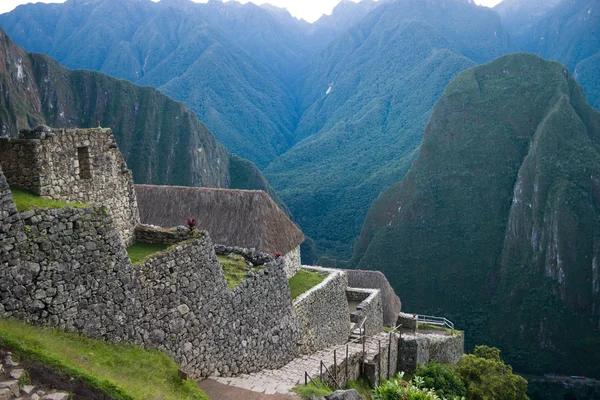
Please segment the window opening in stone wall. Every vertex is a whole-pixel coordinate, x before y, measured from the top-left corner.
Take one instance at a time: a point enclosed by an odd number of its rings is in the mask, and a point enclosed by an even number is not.
[[[79,147],[77,148],[79,167],[79,175],[80,179],[92,179],[91,167],[91,163],[89,151],[89,147]]]

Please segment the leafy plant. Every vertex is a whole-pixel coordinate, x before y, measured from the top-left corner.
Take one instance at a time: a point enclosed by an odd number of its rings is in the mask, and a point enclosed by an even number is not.
[[[466,388],[460,377],[450,368],[442,364],[436,363],[427,363],[419,368],[414,375],[421,378],[425,387],[434,388],[437,395],[441,397],[450,397],[457,396],[461,397],[466,395]]]
[[[190,233],[193,234],[193,233],[196,229],[197,225],[197,221],[195,217],[191,217],[186,219],[186,223],[188,227]]]
[[[467,354],[462,357],[456,367],[456,373],[459,375],[466,386],[467,398],[478,400],[490,400],[494,399],[513,400],[527,400],[527,382],[523,377],[513,374],[511,366],[504,363],[500,357],[500,352],[498,349],[485,346],[476,346],[475,350],[475,354]]]

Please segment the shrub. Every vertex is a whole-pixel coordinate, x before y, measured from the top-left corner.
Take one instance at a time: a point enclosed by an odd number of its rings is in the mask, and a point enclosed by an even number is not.
[[[449,398],[456,396],[466,396],[466,389],[465,385],[459,376],[450,368],[442,364],[434,363],[427,363],[416,371],[415,375],[423,378],[424,386],[430,388],[435,388],[435,393],[439,396]]]
[[[463,356],[457,365],[456,371],[466,386],[468,399],[479,400],[490,400],[494,399],[513,400],[527,400],[526,392],[527,390],[527,381],[522,377],[512,373],[512,367],[504,363],[500,357],[500,351],[495,348],[490,348],[486,346],[476,346],[474,354],[468,354]]]

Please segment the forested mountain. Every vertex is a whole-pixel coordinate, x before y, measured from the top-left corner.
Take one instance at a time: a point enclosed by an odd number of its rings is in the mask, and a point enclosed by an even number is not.
[[[596,0],[554,0],[541,2],[536,0],[507,0],[496,7],[507,27],[511,27],[514,39],[520,50],[537,54],[544,58],[555,60],[565,64],[582,85],[589,101],[596,109],[600,109],[600,3]],[[510,4],[515,3],[524,5],[515,12],[506,12],[511,9],[503,4]],[[532,4],[538,5],[538,7],[525,7]]]
[[[173,98],[185,102],[228,149],[263,166],[290,147],[297,118],[292,94],[274,71],[298,72],[289,66],[304,68],[307,62],[301,48],[290,52],[287,43],[299,42],[265,10],[251,3],[245,5],[212,1],[207,4],[199,4],[186,0],[168,0],[159,2],[126,0],[70,0],[63,4],[28,4],[0,17],[0,24],[15,41],[28,50],[48,54],[68,68],[95,70],[142,85],[151,85]],[[261,34],[265,27],[271,27],[269,34]],[[253,50],[265,49],[259,54],[249,54]]]
[[[136,182],[143,183],[259,189],[268,191],[274,199],[279,200],[254,164],[227,152],[217,141],[209,130],[182,104],[149,87],[139,87],[129,82],[109,77],[101,73],[86,71],[71,71],[59,65],[55,60],[41,54],[29,54],[12,43],[9,37],[0,28],[0,124],[2,136],[16,136],[21,129],[43,124],[55,127],[95,127],[100,126],[112,128],[120,149],[134,175]]]
[[[317,254],[349,260],[370,203],[384,190],[403,178],[418,153],[423,129],[445,86],[458,72],[515,50],[527,50],[565,63],[583,86],[591,104],[600,108],[600,70],[597,43],[598,9],[596,0],[505,0],[493,10],[475,5],[471,0],[343,0],[332,13],[311,24],[293,17],[286,10],[268,5],[212,0],[204,4],[183,0],[69,0],[62,4],[29,4],[0,16],[0,25],[20,44],[29,50],[49,54],[68,67],[96,70],[143,85],[150,85],[187,105],[211,129],[228,150],[257,163],[289,206],[305,234],[315,239]]]
[[[426,129],[419,155],[410,171],[403,180],[386,191],[373,203],[365,222],[352,264],[360,268],[373,268],[384,272],[398,293],[402,293],[403,308],[436,315],[443,314],[466,329],[468,343],[495,343],[517,371],[537,373],[551,371],[600,377],[600,277],[598,267],[600,255],[600,114],[587,104],[583,90],[564,66],[529,54],[519,53],[502,57],[492,62],[461,73],[448,86],[434,109]]]
[[[299,143],[272,163],[265,171],[270,182],[289,207],[305,233],[315,239],[319,253],[347,259],[351,255],[353,242],[357,236],[369,206],[379,193],[403,177],[417,153],[423,130],[433,106],[447,84],[458,72],[513,50],[510,40],[501,25],[498,15],[488,8],[479,7],[466,0],[402,0],[381,5],[322,51],[317,58],[299,97],[303,102],[299,105],[302,116],[295,133]]]

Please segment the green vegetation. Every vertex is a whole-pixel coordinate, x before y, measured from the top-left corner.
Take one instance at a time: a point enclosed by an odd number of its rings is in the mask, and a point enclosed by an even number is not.
[[[506,364],[501,360],[499,349],[485,346],[476,346],[474,354],[468,354],[464,355],[456,367],[456,373],[460,376],[466,387],[467,399],[492,399],[515,400],[526,400],[527,382],[523,377],[513,374],[511,366]],[[444,376],[440,376],[436,379],[440,380]]]
[[[315,286],[321,283],[327,276],[317,272],[309,271],[301,269],[293,277],[289,279],[289,283],[291,291],[292,301]]]
[[[417,369],[414,375],[422,378],[424,387],[431,388],[435,388],[435,392],[438,396],[447,398],[467,396],[465,385],[459,376],[453,371],[452,367],[436,363],[427,363],[427,364]]]
[[[304,399],[312,399],[322,397],[333,393],[335,390],[327,385],[326,383],[322,382],[318,379],[313,379],[314,383],[310,381],[305,385],[298,386],[292,389],[293,392],[299,395]],[[344,390],[354,389],[366,400],[372,400],[372,390],[366,378],[361,376],[358,380],[349,380]],[[314,386],[316,382],[318,386]]]
[[[592,243],[600,228],[600,203],[595,201],[595,191],[589,183],[590,176],[600,176],[600,153],[597,143],[600,136],[600,114],[586,103],[583,91],[562,65],[526,53],[516,53],[461,73],[451,82],[433,111],[418,159],[405,178],[382,193],[369,210],[351,267],[374,269],[384,272],[397,293],[402,293],[403,307],[434,315],[444,315],[465,331],[466,349],[472,349],[476,343],[493,343],[501,349],[506,360],[520,373],[541,374],[548,371],[600,377],[600,364],[590,361],[600,359],[600,333],[591,310],[599,300],[588,278],[593,272],[589,261],[598,255]]]
[[[171,246],[164,244],[137,243],[136,243],[131,246],[127,248],[127,252],[132,263],[138,265],[142,264],[154,255],[154,256],[164,251]]]
[[[88,207],[92,204],[76,203],[67,203],[41,197],[19,188],[10,188],[13,199],[19,212],[23,212],[37,208],[41,209],[48,208],[63,208],[65,207],[82,208]]]
[[[404,373],[399,373],[393,378],[384,382],[373,391],[375,400],[453,400],[457,399],[478,400],[491,400],[495,399],[510,400],[526,400],[527,381],[521,377],[512,373],[512,368],[500,359],[500,351],[496,348],[492,348],[485,346],[477,346],[474,354],[467,354],[463,356],[457,365],[445,365],[434,363],[429,363],[419,368],[408,382],[404,378]]]
[[[34,327],[18,321],[0,319],[0,345],[9,349],[20,358],[39,362],[46,366],[63,372],[72,377],[80,379],[89,386],[97,388],[113,399],[122,400],[159,398],[167,400],[190,399],[209,400],[192,380],[182,381],[178,375],[178,365],[166,355],[160,351],[143,349],[137,346],[124,344],[109,344],[103,341],[89,339],[73,334],[61,332],[57,330]]]
[[[227,284],[231,291],[235,288],[248,277],[248,269],[249,267],[243,256],[235,254],[231,254],[227,255],[218,255],[218,260],[222,267]],[[254,267],[254,271],[258,270],[262,267]]]
[[[293,388],[292,391],[297,394],[301,396],[305,400],[322,397],[330,394],[334,392],[334,390],[328,386],[328,385],[316,378],[317,379],[313,379],[314,383],[310,381],[305,385],[298,386]]]

